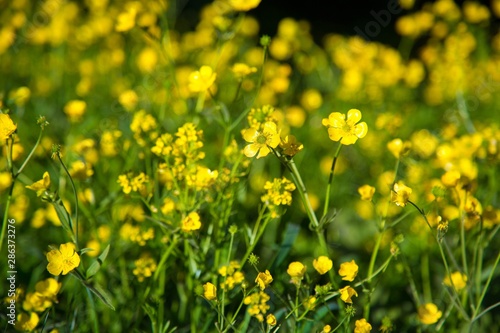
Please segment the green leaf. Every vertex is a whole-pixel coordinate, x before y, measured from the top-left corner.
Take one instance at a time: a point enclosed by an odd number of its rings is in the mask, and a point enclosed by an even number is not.
[[[88,284],[84,285],[91,291],[106,305],[114,311],[116,309],[115,308],[112,304],[111,298],[109,295],[107,291],[106,291],[98,285],[92,286]]]
[[[87,280],[93,276],[99,271],[109,252],[110,247],[109,243],[108,245],[104,250],[98,257],[91,265],[87,270],[86,273]]]

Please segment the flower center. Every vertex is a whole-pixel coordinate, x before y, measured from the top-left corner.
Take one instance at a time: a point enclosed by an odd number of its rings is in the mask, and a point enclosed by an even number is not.
[[[261,145],[267,144],[266,143],[267,139],[266,136],[265,136],[261,134],[261,135],[258,136],[256,142]]]
[[[350,124],[345,123],[342,127],[342,130],[347,133],[350,133],[352,130],[352,126],[348,125]]]

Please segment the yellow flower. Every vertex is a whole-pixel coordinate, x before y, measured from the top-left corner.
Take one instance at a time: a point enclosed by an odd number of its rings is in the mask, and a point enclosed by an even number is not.
[[[251,67],[246,64],[242,63],[235,63],[231,69],[235,76],[239,79],[241,79],[257,71],[257,67]]]
[[[70,243],[62,244],[60,245],[59,250],[52,250],[48,252],[46,256],[48,261],[47,270],[53,275],[57,276],[61,274],[64,275],[68,274],[70,271],[78,267],[80,263],[80,256],[76,252],[76,248],[75,244],[68,242]]]
[[[322,119],[322,124],[328,128],[329,137],[333,141],[340,141],[341,144],[348,145],[354,144],[358,139],[362,138],[368,133],[368,125],[364,122],[356,124],[361,119],[362,115],[360,111],[356,109],[350,109],[347,114],[347,121],[345,115],[338,112],[331,113],[328,118]]]
[[[352,305],[352,296],[358,296],[357,292],[351,287],[349,286],[347,286],[339,290],[341,300],[345,302],[346,303],[351,303]]]
[[[259,131],[254,128],[249,128],[243,131],[243,137],[246,141],[250,143],[244,149],[244,154],[248,157],[254,157],[258,152],[257,158],[264,157],[268,155],[270,151],[270,147],[275,148],[279,145],[280,141],[280,137],[277,131],[276,124],[273,122],[266,122],[263,126],[263,130]]]
[[[115,29],[116,31],[121,32],[128,31],[132,29],[135,25],[135,23],[137,11],[135,8],[129,8],[128,10],[123,12],[118,15],[116,24]]]
[[[16,130],[18,126],[14,124],[12,120],[8,114],[0,113],[0,138],[1,140],[5,140],[9,138]]]
[[[293,262],[289,264],[287,271],[291,278],[296,278],[301,279],[304,275],[306,271],[306,266],[304,265],[300,262]]]
[[[256,278],[255,282],[259,285],[260,289],[263,290],[273,281],[273,279],[268,269],[264,272],[259,272],[259,273]]]
[[[444,186],[452,188],[456,186],[457,186],[459,179],[460,181],[461,176],[460,172],[456,170],[450,170],[443,174],[441,178],[441,182],[442,182]]]
[[[408,141],[404,142],[401,139],[397,138],[387,143],[387,147],[392,154],[397,158],[400,158],[402,154],[403,155],[408,152],[411,147],[411,142]]]
[[[16,330],[21,331],[32,331],[35,329],[39,322],[39,316],[34,312],[30,312],[30,314],[22,313],[21,313],[17,316],[17,320],[14,326]]]
[[[362,318],[364,319],[356,320],[355,325],[354,333],[368,333],[371,331],[372,327],[366,320],[366,319]]]
[[[273,314],[269,314],[268,316],[267,314],[266,321],[269,326],[275,326],[277,324],[277,320],[276,318]]]
[[[297,187],[289,180],[284,177],[280,178],[282,179],[276,178],[271,182],[267,181],[265,185],[264,184],[264,188],[268,192],[261,197],[262,202],[268,205],[277,205],[275,206],[284,205],[291,205],[292,201],[292,193]]]
[[[12,174],[9,172],[0,172],[0,192],[1,192],[10,187],[12,183]]]
[[[181,226],[182,231],[187,232],[197,230],[201,228],[201,224],[199,215],[195,212],[191,212],[187,217],[183,219],[182,224],[182,228]]]
[[[29,99],[31,95],[31,91],[28,87],[22,86],[10,92],[9,96],[11,100],[13,100],[16,105],[20,106],[24,106]]]
[[[36,182],[31,185],[25,187],[31,190],[36,191],[37,195],[38,196],[42,195],[45,191],[49,189],[51,183],[50,176],[48,172],[44,172],[43,177],[44,178]]]
[[[322,332],[320,333],[330,333],[331,331],[331,326],[329,325],[325,325],[323,328]]]
[[[203,285],[204,292],[203,295],[207,300],[215,300],[217,297],[217,290],[216,286],[209,282],[208,282]]]
[[[248,11],[255,8],[260,4],[261,0],[229,0],[229,2],[232,8],[236,11]]]
[[[432,303],[427,303],[423,305],[421,305],[418,309],[418,316],[421,323],[428,325],[433,324],[437,322],[442,315],[442,312],[438,309],[436,305]]]
[[[328,272],[333,266],[333,262],[328,257],[324,256],[319,256],[318,258],[313,260],[313,266],[318,273],[322,275]]]
[[[358,272],[358,266],[353,259],[351,262],[345,262],[340,265],[339,274],[341,276],[343,276],[342,280],[349,281],[353,281],[355,278]]]
[[[310,112],[311,112],[319,108],[320,108],[323,103],[323,99],[320,93],[320,92],[315,89],[308,89],[303,93],[301,97],[300,102],[304,109]]]
[[[466,275],[458,271],[456,272],[451,273],[451,281],[449,276],[446,276],[443,281],[444,284],[451,287],[453,286],[457,291],[459,291],[466,287],[467,280],[467,276]]]
[[[35,288],[36,292],[40,293],[40,294],[49,299],[54,299],[55,297],[58,293],[62,285],[62,284],[55,279],[53,278],[49,278],[44,280],[43,280],[36,283]]]
[[[298,141],[297,140],[295,136],[291,135],[288,135],[281,141],[280,146],[283,150],[283,154],[292,157],[294,156],[303,149],[303,144]]]
[[[85,112],[86,110],[86,106],[87,106],[85,101],[77,100],[71,100],[65,105],[64,110],[70,121],[73,122],[79,121]]]
[[[189,76],[189,84],[188,86],[190,91],[195,93],[200,92],[206,91],[211,87],[215,80],[217,75],[210,66],[203,66],[197,71],[192,72]]]
[[[395,203],[397,206],[404,207],[408,203],[410,194],[412,193],[412,189],[406,186],[401,183],[395,183],[393,189],[391,193],[391,201]]]
[[[374,194],[376,190],[375,187],[373,187],[369,185],[364,185],[358,188],[358,193],[360,194],[361,198],[361,200],[370,201],[371,201]]]

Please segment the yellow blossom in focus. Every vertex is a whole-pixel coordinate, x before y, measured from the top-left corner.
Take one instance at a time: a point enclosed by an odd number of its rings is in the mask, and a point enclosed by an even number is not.
[[[287,271],[288,275],[293,279],[302,279],[306,271],[306,266],[302,264],[303,263],[296,261],[298,262],[293,262],[289,264]]]
[[[65,104],[64,111],[65,113],[68,117],[71,122],[76,122],[80,120],[83,115],[86,111],[86,102],[81,100],[72,100]]]
[[[266,319],[266,323],[270,326],[275,326],[277,324],[277,320],[275,316],[272,314],[268,314],[270,315],[267,315]]]
[[[188,86],[190,91],[194,93],[202,92],[208,90],[212,86],[215,81],[217,75],[210,66],[203,66],[197,71],[192,72],[189,76],[189,84]]]
[[[325,274],[332,269],[333,265],[333,264],[332,260],[325,256],[319,256],[318,258],[313,260],[313,266],[318,273],[322,275]]]
[[[358,296],[357,292],[351,287],[349,286],[347,286],[339,290],[341,300],[345,302],[345,303],[349,303],[352,304],[352,296]]]
[[[370,201],[371,201],[374,194],[376,190],[376,188],[366,184],[358,188],[358,193],[360,194],[361,198],[361,200]]]
[[[401,183],[395,183],[392,191],[391,192],[391,201],[395,203],[397,206],[404,207],[408,203],[410,194],[412,193],[412,189],[408,187]]]
[[[283,154],[292,157],[294,156],[303,149],[303,144],[298,141],[297,140],[295,136],[291,135],[287,135],[284,139],[281,140],[280,145],[280,146],[283,150]]]
[[[450,276],[446,276],[443,280],[444,284],[450,287],[454,287],[457,291],[459,291],[466,287],[467,281],[467,276],[464,274],[460,272],[456,271],[456,272],[451,273],[451,278],[450,280]]]
[[[17,316],[17,320],[15,323],[15,329],[19,331],[32,331],[35,329],[39,322],[39,316],[34,312],[30,312],[29,314],[25,313],[21,313]]]
[[[192,212],[188,214],[188,216],[183,219],[181,228],[183,232],[188,232],[200,229],[201,228],[201,224],[200,217],[197,212]]]
[[[349,262],[345,262],[340,265],[339,274],[341,276],[343,276],[342,280],[348,281],[352,282],[355,278],[358,272],[358,266],[355,262],[354,260],[353,260]]]
[[[13,122],[9,115],[8,114],[0,113],[0,140],[5,140],[9,138],[16,130],[17,129],[17,125],[13,123]]]
[[[261,201],[269,205],[273,205],[277,206],[282,205],[291,205],[292,201],[292,193],[290,193],[296,189],[296,185],[284,177],[280,178],[275,178],[272,183],[268,181],[264,186],[264,189],[267,190],[267,193],[261,197]]]
[[[216,286],[209,282],[208,282],[203,285],[203,289],[204,291],[203,296],[208,300],[215,300],[217,297],[217,290]]]
[[[436,323],[441,317],[442,316],[442,312],[438,309],[436,305],[432,303],[428,303],[421,305],[418,309],[418,317],[421,323],[428,325]]]
[[[255,8],[260,4],[261,0],[229,0],[229,3],[234,10],[237,11],[248,11]]]
[[[243,131],[243,137],[249,144],[244,149],[244,154],[248,157],[254,157],[258,152],[257,158],[265,157],[271,152],[270,148],[275,148],[279,145],[280,141],[280,137],[277,131],[276,124],[273,122],[266,122],[263,126],[262,132],[254,128],[249,128]]]
[[[53,275],[57,276],[61,274],[64,275],[68,274],[71,271],[79,266],[80,262],[80,256],[76,252],[76,248],[75,244],[68,242],[70,243],[62,244],[60,245],[59,250],[53,250],[49,251],[46,255],[48,261],[47,270]]]
[[[256,278],[255,281],[259,286],[261,290],[264,290],[273,280],[273,278],[268,269],[264,272],[259,272],[259,273]]]
[[[371,331],[372,327],[367,321],[367,320],[363,318],[359,320],[356,320],[355,325],[354,333],[368,333]]]
[[[36,191],[37,195],[38,196],[42,195],[45,191],[49,189],[51,183],[50,176],[48,172],[44,172],[43,177],[42,179],[36,182],[31,185],[25,187],[31,190]]]
[[[331,113],[328,118],[322,119],[322,124],[327,127],[329,136],[332,141],[340,141],[341,144],[346,145],[354,144],[358,139],[362,138],[368,133],[368,125],[364,122],[356,124],[361,119],[362,115],[360,111],[356,109],[350,109],[347,114],[347,120],[345,115],[338,112]]]

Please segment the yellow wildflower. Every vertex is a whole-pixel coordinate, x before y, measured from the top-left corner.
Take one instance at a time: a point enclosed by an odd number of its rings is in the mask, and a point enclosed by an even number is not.
[[[360,194],[361,198],[361,200],[370,201],[371,201],[374,194],[376,190],[376,188],[366,184],[358,188],[358,193]]]
[[[457,186],[459,179],[460,181],[461,176],[460,172],[456,170],[450,170],[443,174],[441,178],[441,181],[444,186],[452,188]]]
[[[444,284],[451,287],[453,286],[457,291],[459,291],[466,287],[467,280],[467,276],[464,274],[460,272],[456,271],[456,272],[451,273],[451,280],[449,276],[446,276],[443,281]]]
[[[340,265],[339,274],[341,276],[343,276],[342,280],[348,281],[352,282],[355,278],[358,272],[358,266],[353,259],[351,262],[345,262]]]
[[[259,285],[260,289],[263,290],[273,281],[273,278],[268,269],[264,272],[259,272],[259,273],[256,278],[255,282]]]
[[[263,202],[269,205],[277,205],[275,206],[284,205],[291,205],[292,199],[292,193],[296,188],[294,184],[289,180],[284,177],[280,178],[282,179],[276,178],[271,182],[267,181],[263,188],[268,192],[260,198]]]
[[[139,98],[137,94],[134,90],[129,89],[121,93],[118,98],[119,103],[128,111],[130,111],[134,109],[138,102]]]
[[[275,316],[272,314],[268,314],[270,315],[267,315],[266,319],[266,323],[270,326],[275,326],[277,324],[277,320]]]
[[[275,148],[279,145],[280,141],[280,137],[277,131],[276,124],[273,122],[266,122],[263,127],[263,131],[259,131],[254,128],[249,128],[243,131],[243,137],[246,141],[250,143],[244,149],[244,154],[248,157],[254,157],[258,152],[257,158],[259,158],[267,156],[271,150],[269,148]]]
[[[298,262],[293,262],[289,264],[287,271],[288,275],[293,279],[295,278],[298,279],[302,279],[306,271],[306,266],[302,264],[303,263],[296,261]]]
[[[41,196],[45,191],[49,189],[51,183],[50,176],[48,172],[44,172],[43,177],[44,178],[36,182],[31,185],[25,187],[31,190],[36,191],[37,195],[37,196]]]
[[[418,317],[420,321],[424,324],[428,325],[436,323],[442,315],[442,312],[438,309],[436,305],[432,303],[428,303],[421,305],[418,309]]]
[[[318,273],[322,275],[327,273],[328,271],[332,269],[333,265],[333,264],[332,260],[325,256],[319,256],[318,258],[313,260],[313,266]]]
[[[128,10],[123,12],[118,15],[116,24],[115,29],[115,30],[119,32],[123,32],[131,30],[135,25],[135,23],[137,11],[135,8],[129,8]]]
[[[280,145],[280,147],[284,150],[281,152],[286,155],[292,157],[294,156],[303,149],[303,144],[298,141],[297,140],[295,136],[291,135],[287,135],[284,139],[281,140]]]
[[[236,78],[241,79],[257,71],[257,67],[251,67],[246,64],[242,63],[235,63],[231,69],[234,74]]]
[[[371,331],[372,327],[367,321],[367,320],[363,318],[364,319],[356,320],[355,325],[354,333],[368,333]]]
[[[197,230],[201,228],[200,216],[195,212],[190,212],[187,217],[185,217],[182,221],[182,225],[181,227],[182,231],[187,232]]]
[[[306,110],[310,112],[311,112],[320,108],[323,103],[323,99],[320,93],[320,92],[315,89],[307,89],[302,95],[300,101],[302,106]]]
[[[64,111],[65,113],[68,117],[71,122],[75,122],[79,121],[85,112],[86,110],[86,102],[81,100],[72,100],[65,104]]]
[[[8,114],[0,113],[0,140],[5,140],[9,138],[16,130],[17,129],[17,125],[13,123],[13,122],[9,115]]]
[[[402,154],[403,155],[408,152],[411,147],[411,142],[405,141],[407,142],[403,142],[401,139],[397,138],[387,143],[387,147],[392,154],[397,158],[400,158]]]
[[[190,91],[196,93],[205,91],[209,89],[213,84],[215,80],[217,75],[210,66],[203,66],[197,71],[192,72],[189,76],[189,84],[188,86]]]
[[[203,285],[204,292],[203,295],[207,300],[215,300],[217,297],[217,290],[216,286],[209,282],[208,282]]]
[[[34,312],[30,312],[29,314],[25,313],[21,313],[17,316],[17,320],[14,326],[16,330],[21,331],[32,331],[35,329],[39,322],[39,316]]]
[[[143,254],[141,257],[134,262],[135,268],[133,271],[133,274],[138,277],[137,278],[139,282],[143,282],[146,278],[151,277],[154,272],[155,272],[157,268],[157,264],[154,258],[153,258],[148,254]]]
[[[397,206],[404,207],[408,203],[410,194],[412,193],[412,189],[406,186],[401,183],[395,183],[393,189],[391,193],[391,201],[395,203]]]
[[[80,256],[76,252],[76,248],[75,244],[68,242],[70,243],[62,244],[60,245],[59,250],[52,250],[48,252],[46,256],[48,261],[47,270],[53,275],[57,276],[61,274],[64,275],[68,274],[71,271],[79,266],[80,262]]]
[[[330,325],[326,325],[322,328],[324,329],[320,332],[323,333],[330,333],[331,331],[332,330]]]
[[[11,186],[12,182],[12,174],[9,172],[0,172],[0,192],[4,191],[5,190]]]
[[[261,0],[229,0],[229,2],[232,8],[236,11],[248,11],[255,8],[260,4]]]
[[[352,296],[358,296],[357,292],[351,287],[349,286],[347,286],[339,290],[341,300],[345,302],[346,303],[351,303],[352,305]]]
[[[361,119],[362,115],[360,111],[356,109],[350,109],[347,114],[347,120],[345,115],[338,112],[331,113],[328,118],[322,119],[322,124],[328,128],[329,137],[333,141],[340,141],[341,144],[346,145],[354,144],[358,139],[362,138],[368,133],[368,125],[364,122],[356,124]]]
[[[29,99],[31,95],[31,91],[28,87],[22,86],[10,92],[9,97],[16,105],[20,106],[24,106]]]

